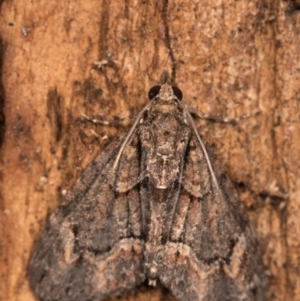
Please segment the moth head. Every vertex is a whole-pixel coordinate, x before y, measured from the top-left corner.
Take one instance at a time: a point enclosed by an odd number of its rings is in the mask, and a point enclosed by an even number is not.
[[[181,91],[178,87],[172,86],[171,86],[168,84],[164,84],[160,86],[155,86],[150,89],[148,94],[150,100],[154,100],[154,99],[158,98],[164,101],[181,101],[183,96],[182,92]]]

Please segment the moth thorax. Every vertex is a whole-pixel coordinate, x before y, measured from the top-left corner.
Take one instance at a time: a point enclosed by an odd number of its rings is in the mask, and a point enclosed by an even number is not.
[[[173,100],[167,101],[159,100],[155,105],[153,111],[152,109],[152,114],[155,115],[162,114],[160,113],[169,114],[175,114],[179,111],[177,105],[177,103]]]

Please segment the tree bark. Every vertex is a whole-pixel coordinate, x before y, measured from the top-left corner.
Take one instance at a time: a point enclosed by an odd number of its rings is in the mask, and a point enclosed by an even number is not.
[[[0,123],[1,153],[0,272],[0,299],[8,301],[31,301],[35,299],[29,287],[27,279],[27,265],[35,244],[48,217],[56,206],[65,190],[69,188],[89,162],[119,133],[129,126],[125,123],[108,127],[93,124],[83,119],[82,114],[107,120],[136,113],[147,103],[148,90],[158,83],[162,70],[169,69],[172,79],[183,91],[185,102],[208,114],[234,118],[246,114],[251,115],[234,125],[228,125],[197,121],[201,135],[211,144],[237,188],[242,201],[246,207],[260,243],[269,280],[268,300],[300,300],[300,189],[300,128],[299,124],[300,30],[300,15],[297,9],[297,3],[279,0],[204,1],[110,1],[106,0],[38,1],[10,0],[1,3],[1,64],[2,70]],[[162,286],[155,289],[141,287],[134,293],[125,294],[121,300],[175,300]]]

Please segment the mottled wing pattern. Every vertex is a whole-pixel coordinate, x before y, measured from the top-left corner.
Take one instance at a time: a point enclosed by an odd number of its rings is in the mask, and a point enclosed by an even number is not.
[[[159,280],[180,300],[191,301],[260,301],[264,300],[265,290],[264,275],[257,242],[253,234],[245,211],[231,182],[211,153],[210,158],[220,187],[223,193],[223,199],[216,195],[216,190],[213,184],[206,160],[195,135],[191,139],[187,148],[183,173],[183,181],[168,243],[164,246],[164,253],[161,263]]]
[[[125,289],[129,289],[136,286],[145,280],[143,257],[143,242],[141,238],[141,216],[138,192],[134,186],[137,180],[139,155],[135,144],[137,140],[135,136],[126,146],[120,160],[118,178],[114,176],[112,167],[119,148],[126,134],[125,132],[120,138],[112,143],[94,160],[67,194],[51,217],[39,241],[30,263],[29,272],[30,284],[37,296],[44,300],[58,301],[101,300],[109,296],[121,293]],[[125,161],[133,168],[124,168]]]
[[[179,105],[182,95],[174,87],[164,84],[160,87],[154,87],[149,92],[151,103],[143,109],[129,133],[129,141],[125,140],[126,133],[122,134],[119,139],[109,145],[106,149],[85,171],[57,208],[43,233],[30,263],[29,276],[31,286],[38,297],[46,301],[98,301],[135,287],[148,278],[150,284],[155,284],[157,280],[167,287],[179,301],[265,301],[265,285],[263,267],[257,242],[252,232],[247,216],[232,184],[223,170],[210,152],[208,161],[193,129],[187,122],[187,117],[191,118],[185,108]],[[217,179],[218,187],[213,179],[213,172]],[[213,171],[208,167],[211,160]]]

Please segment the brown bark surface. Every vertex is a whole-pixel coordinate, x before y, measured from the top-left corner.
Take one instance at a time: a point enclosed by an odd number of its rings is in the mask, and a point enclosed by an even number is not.
[[[247,208],[262,249],[269,281],[269,301],[300,300],[300,104],[300,37],[300,13],[292,7],[293,3],[281,0],[175,1],[110,1],[106,0],[40,1],[10,0],[1,3],[1,65],[2,69],[0,127],[1,148],[0,251],[0,299],[8,301],[35,301],[27,280],[27,265],[35,244],[49,215],[55,208],[65,190],[69,188],[89,162],[120,132],[129,126],[127,122],[112,126],[94,125],[82,118],[82,114],[109,120],[138,112],[148,101],[147,94],[150,87],[158,83],[161,72],[166,68],[170,71],[173,80],[183,91],[185,102],[208,114],[234,118],[246,114],[252,114],[234,126],[201,121],[197,122],[201,135],[210,143],[236,185],[242,201]],[[143,287],[117,300],[174,300],[162,287],[154,288]]]

